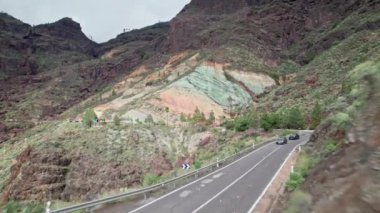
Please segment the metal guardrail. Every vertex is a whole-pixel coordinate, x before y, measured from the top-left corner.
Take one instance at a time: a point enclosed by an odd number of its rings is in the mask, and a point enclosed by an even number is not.
[[[161,189],[168,188],[174,189],[179,186],[183,185],[184,183],[190,182],[186,180],[192,177],[196,179],[202,176],[204,176],[239,159],[254,150],[267,144],[275,141],[278,137],[273,137],[264,142],[259,144],[255,146],[250,147],[216,162],[191,172],[154,185],[130,192],[120,194],[104,198],[86,202],[63,208],[49,211],[52,213],[67,213],[86,209],[90,209],[96,207],[100,205],[105,204],[116,202],[127,198],[139,196],[144,196],[144,199],[146,199],[148,194],[152,193]]]

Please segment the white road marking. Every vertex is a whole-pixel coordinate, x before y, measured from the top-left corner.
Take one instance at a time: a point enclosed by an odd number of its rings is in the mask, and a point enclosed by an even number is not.
[[[221,173],[213,175],[213,178],[216,179],[222,176],[224,173],[221,172]]]
[[[186,190],[182,192],[181,192],[179,196],[182,198],[184,198],[188,196],[188,195],[192,193],[192,191],[190,190]]]
[[[213,179],[206,179],[201,182],[203,184],[207,184],[213,182]]]
[[[273,143],[269,143],[253,151],[247,155],[242,157],[236,161],[230,164],[215,171],[199,179],[189,183],[171,192],[156,199],[152,201],[129,212],[130,213],[134,213],[152,204],[181,190],[193,184],[206,178],[231,166],[235,164],[243,159],[248,157],[267,146]]]
[[[275,174],[267,185],[258,198],[252,206],[248,212],[249,213],[253,212],[253,211],[256,207],[259,202],[262,198],[272,183],[284,166],[289,159],[292,154],[297,147],[301,145],[297,145],[297,146],[293,148],[291,152],[290,152],[285,160]]]
[[[192,213],[196,213],[216,198],[227,190],[243,178],[252,171],[261,163],[266,159],[269,157],[278,150],[281,148],[279,147],[277,148],[271,152],[267,155],[260,161],[256,164],[250,169],[234,181],[218,193],[210,199],[196,209],[192,211]]]
[[[201,187],[205,187],[206,185],[205,184],[201,184]]]

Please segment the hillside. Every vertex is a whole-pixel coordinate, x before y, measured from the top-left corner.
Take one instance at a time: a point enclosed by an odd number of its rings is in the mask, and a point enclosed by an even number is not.
[[[0,187],[4,204],[10,200],[43,202],[52,199],[58,205],[62,202],[79,202],[149,184],[181,172],[178,167],[184,160],[202,166],[219,157],[226,156],[276,133],[259,130],[266,118],[271,117],[270,128],[316,128],[308,154],[318,159],[301,189],[312,196],[324,198],[325,194],[314,191],[327,187],[312,180],[322,168],[352,152],[357,143],[344,143],[350,136],[353,121],[368,111],[366,106],[372,103],[371,93],[361,75],[377,76],[380,56],[380,2],[373,0],[349,0],[344,2],[336,0],[311,1],[307,0],[193,0],[171,21],[124,33],[105,43],[97,44],[88,39],[82,32],[79,24],[66,17],[56,22],[32,27],[6,14],[0,14],[0,171]],[[300,125],[294,126],[288,115],[294,113],[301,117]],[[282,199],[281,208],[288,208],[289,193]],[[321,107],[318,119],[312,114],[318,102]],[[319,200],[315,199],[308,207],[318,209]],[[98,123],[93,121],[92,109],[96,114]],[[374,107],[370,113],[378,113]],[[359,123],[356,129],[366,125]],[[324,151],[329,144],[329,152]],[[332,174],[327,180],[335,178]]]

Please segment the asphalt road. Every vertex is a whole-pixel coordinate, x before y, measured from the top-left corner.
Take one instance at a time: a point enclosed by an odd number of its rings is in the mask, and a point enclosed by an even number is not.
[[[268,144],[252,152],[246,156],[233,163],[199,179],[156,199],[150,200],[145,203],[140,203],[126,206],[120,205],[111,206],[100,211],[105,212],[158,213],[183,213],[190,212],[194,213],[199,212],[238,213],[242,212],[247,213],[258,199],[291,151],[297,146],[309,140],[310,134],[302,133],[300,140],[294,141],[288,141],[288,145],[277,145],[273,143]]]

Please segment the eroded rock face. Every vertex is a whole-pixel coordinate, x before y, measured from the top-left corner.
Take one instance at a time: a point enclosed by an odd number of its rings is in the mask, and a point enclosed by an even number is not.
[[[99,160],[95,156],[91,156],[81,153],[74,154],[70,168],[70,173],[67,177],[67,185],[63,193],[63,200],[89,200],[97,198],[99,194],[114,190],[117,190],[140,184],[143,174],[142,169],[139,165],[130,163],[106,162]]]
[[[62,150],[51,150],[39,151],[28,148],[17,158],[17,162],[12,166],[11,171],[13,174],[7,187],[8,195],[5,199],[28,200],[48,200],[49,198],[56,199],[61,199],[61,195],[66,186],[65,180],[71,161]]]
[[[160,176],[167,172],[171,171],[173,168],[173,167],[170,160],[166,157],[168,157],[166,152],[161,152],[152,156],[148,163],[150,166],[149,170],[154,174]]]
[[[12,199],[19,200],[37,200],[41,201],[54,200],[62,200],[66,201],[95,199],[101,193],[128,187],[139,184],[142,176],[142,170],[140,166],[134,164],[126,163],[108,162],[102,161],[93,156],[91,156],[81,153],[70,154],[63,150],[58,149],[42,150],[44,151],[28,148],[18,156],[17,160],[10,170],[12,174],[5,188],[3,195],[3,200],[8,200]]]

